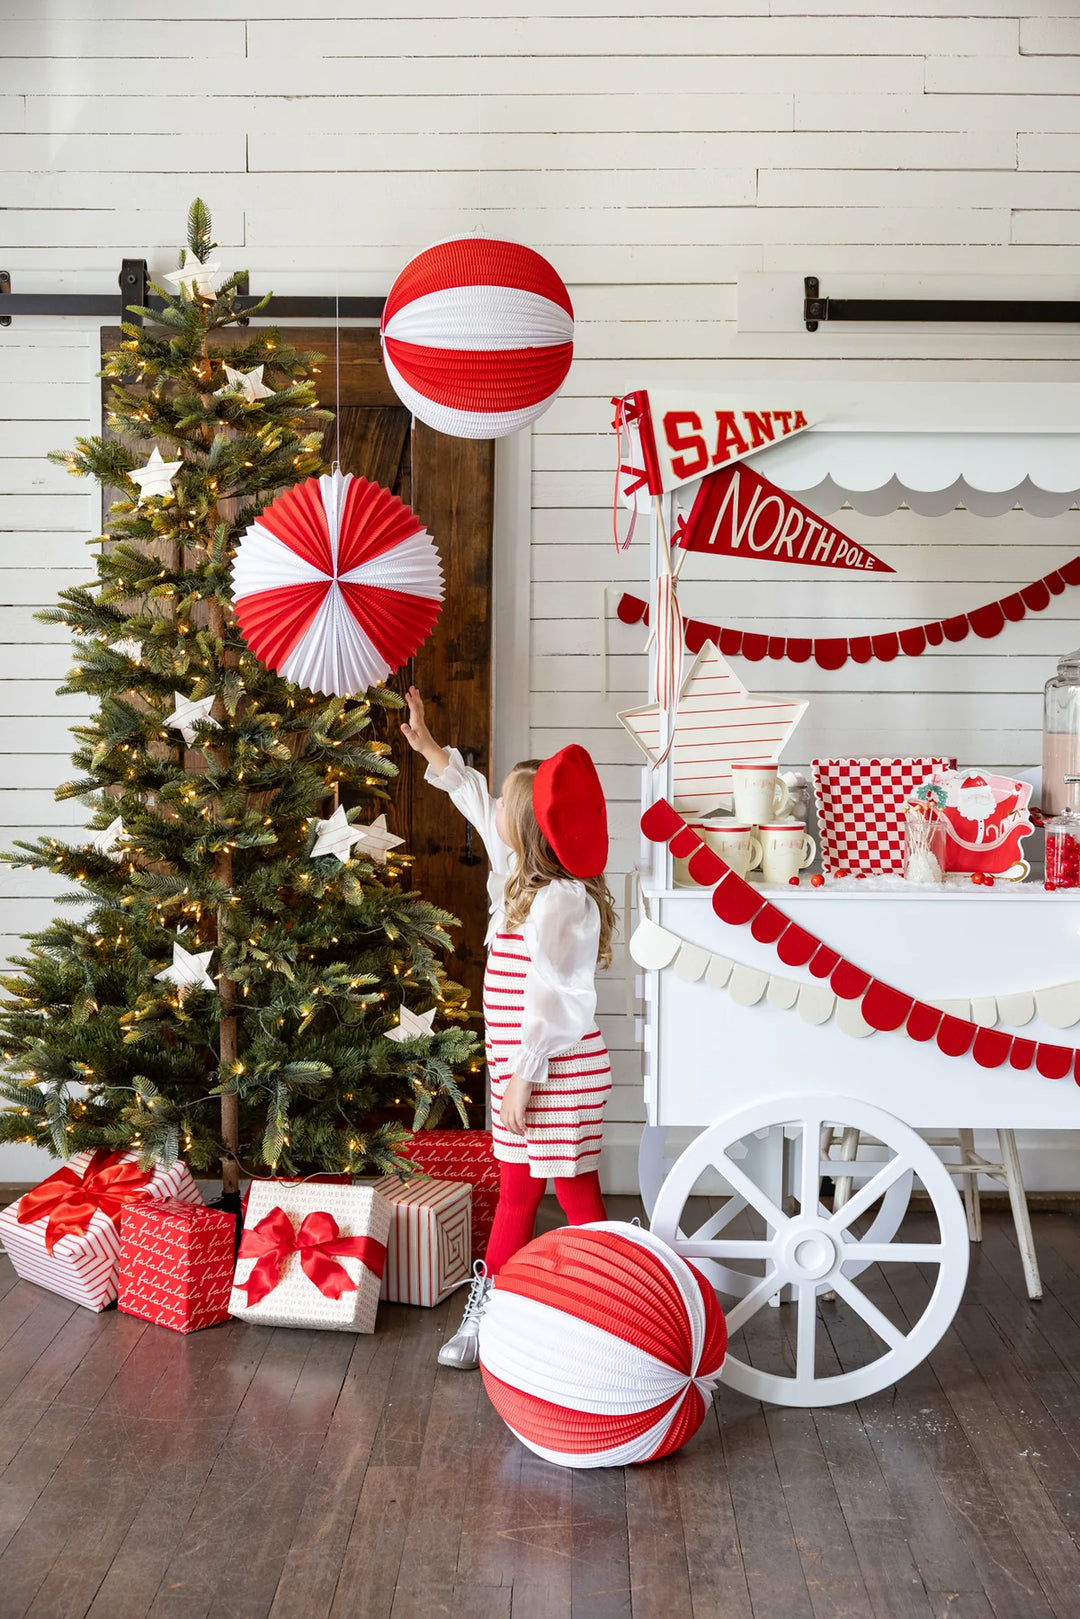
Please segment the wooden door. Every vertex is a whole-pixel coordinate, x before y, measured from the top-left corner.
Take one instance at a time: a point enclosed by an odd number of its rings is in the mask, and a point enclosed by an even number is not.
[[[289,328],[289,341],[298,348],[322,353],[319,402],[336,413],[326,435],[326,459],[391,489],[416,512],[435,539],[442,561],[446,588],[442,614],[434,632],[417,658],[392,681],[401,693],[414,680],[424,694],[432,733],[441,742],[457,745],[485,776],[491,770],[492,646],[491,620],[494,444],[453,439],[416,424],[394,394],[382,364],[378,331],[373,329]],[[394,723],[388,734],[401,775],[391,788],[395,800],[388,819],[413,856],[412,881],[418,892],[461,919],[454,950],[447,958],[448,972],[469,990],[471,1007],[479,1014],[487,912],[487,864],[481,844],[468,838],[464,823],[445,795],[423,784],[424,763],[407,748]],[[122,335],[116,328],[102,331],[102,352],[116,347]],[[345,804],[358,802],[360,794],[343,792]]]

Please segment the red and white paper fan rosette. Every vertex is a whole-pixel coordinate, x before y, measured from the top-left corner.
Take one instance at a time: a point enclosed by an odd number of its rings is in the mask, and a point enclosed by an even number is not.
[[[652,1233],[618,1221],[560,1228],[531,1242],[501,1268],[480,1326],[480,1363],[485,1388],[494,1406],[520,1441],[544,1459],[573,1468],[629,1465],[671,1454],[690,1438],[705,1418],[726,1352],[727,1326],[713,1290],[695,1269]]]
[[[514,242],[461,237],[432,246],[411,260],[394,282],[386,302],[382,322],[383,360],[394,391],[417,418],[437,430],[461,438],[488,439],[503,437],[538,418],[556,398],[569,370],[573,353],[574,311],[565,285],[551,264],[534,250]]]
[[[258,659],[301,688],[325,694],[352,696],[383,680],[415,654],[438,620],[444,591],[440,558],[434,543],[413,512],[386,489],[367,480],[336,471],[295,486],[270,503],[241,538],[232,568],[236,616],[243,636]]]

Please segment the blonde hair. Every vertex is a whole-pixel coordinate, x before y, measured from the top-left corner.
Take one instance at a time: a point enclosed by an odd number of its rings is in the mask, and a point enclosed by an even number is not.
[[[559,861],[539,826],[533,804],[533,783],[541,760],[526,760],[514,766],[504,785],[503,806],[509,842],[518,859],[505,884],[505,911],[507,924],[510,929],[519,929],[528,916],[537,892],[556,879],[582,880],[587,893],[596,901],[600,916],[598,964],[608,968],[612,960],[612,942],[617,920],[614,902],[603,874],[589,879],[576,879]]]

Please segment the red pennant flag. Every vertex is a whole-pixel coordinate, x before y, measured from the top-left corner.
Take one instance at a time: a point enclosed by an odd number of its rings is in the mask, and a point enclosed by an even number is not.
[[[896,571],[744,463],[715,472],[701,481],[692,509],[675,533],[675,543],[683,549],[835,569],[847,572],[875,571],[892,573]]]

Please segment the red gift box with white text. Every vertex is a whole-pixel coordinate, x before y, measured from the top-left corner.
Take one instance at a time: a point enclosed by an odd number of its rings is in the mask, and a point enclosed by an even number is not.
[[[185,1164],[176,1161],[168,1170],[157,1164],[145,1170],[139,1169],[138,1153],[102,1150],[75,1153],[62,1168],[0,1212],[0,1238],[19,1276],[95,1311],[102,1311],[117,1298],[120,1245],[119,1222],[121,1209],[132,1201],[176,1199],[201,1206],[200,1194]]]
[[[407,1157],[428,1175],[440,1180],[464,1182],[472,1186],[472,1259],[482,1259],[486,1251],[498,1200],[500,1168],[494,1156],[491,1133],[478,1130],[433,1130],[415,1133],[407,1149]]]
[[[233,1278],[235,1237],[235,1215],[171,1199],[158,1203],[132,1203],[121,1211],[118,1310],[177,1332],[188,1333],[219,1324],[230,1318],[229,1303]]]

